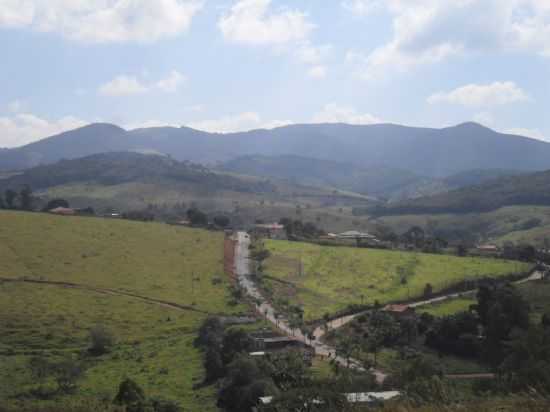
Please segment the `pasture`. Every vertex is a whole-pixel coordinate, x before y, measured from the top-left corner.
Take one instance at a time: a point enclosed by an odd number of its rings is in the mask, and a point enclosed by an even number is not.
[[[138,382],[149,397],[158,397],[175,401],[187,411],[215,411],[215,387],[193,389],[203,378],[202,354],[192,345],[198,327],[209,313],[236,314],[246,309],[231,300],[227,281],[223,274],[223,234],[173,227],[160,224],[73,217],[59,217],[35,213],[0,212],[0,278],[10,279],[0,282],[0,382],[0,403],[16,405],[22,402],[26,405],[67,405],[77,402],[111,402],[121,381],[128,376]],[[45,397],[56,385],[53,378],[47,376],[39,381],[31,373],[30,360],[37,356],[53,363],[70,358],[83,366],[84,372],[77,382],[78,390],[68,394],[58,393]],[[110,352],[101,356],[91,356],[87,350],[90,346],[90,329],[99,324],[111,333],[116,341]],[[63,286],[22,282],[23,279],[69,282],[91,288],[110,289],[109,293]],[[128,293],[187,306],[190,310],[174,308],[117,293]]]
[[[341,310],[352,304],[373,304],[377,301],[382,304],[394,301],[401,301],[421,297],[427,284],[431,284],[433,292],[441,291],[463,280],[472,280],[490,277],[497,277],[526,272],[530,269],[530,265],[518,262],[481,258],[462,258],[454,256],[396,251],[322,246],[306,243],[266,240],[264,245],[270,252],[270,256],[264,263],[265,284],[271,290],[275,301],[284,301],[304,307],[306,321],[321,318],[324,313],[333,313]]]

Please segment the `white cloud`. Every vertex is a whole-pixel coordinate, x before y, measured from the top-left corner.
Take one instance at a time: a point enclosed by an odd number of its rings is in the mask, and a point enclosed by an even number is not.
[[[201,9],[203,1],[199,0],[38,0],[3,0],[0,9],[0,27],[17,28],[29,28],[36,31],[47,32],[59,32],[64,36],[73,40],[87,43],[152,42],[164,37],[176,36],[187,31],[195,14]]]
[[[382,123],[383,122],[380,118],[368,113],[358,113],[353,107],[345,106],[341,106],[334,103],[331,103],[324,106],[324,108],[313,116],[313,123],[342,123],[362,125]]]
[[[356,15],[364,16],[381,7],[383,3],[379,0],[345,0],[340,4],[346,9]]]
[[[325,66],[320,65],[318,66],[314,66],[309,69],[308,74],[311,77],[316,79],[320,79],[325,78],[327,74],[327,70]]]
[[[218,20],[218,26],[224,38],[229,42],[251,46],[269,46],[279,54],[285,54],[293,56],[297,61],[309,67],[308,75],[315,78],[321,78],[325,76],[327,71],[322,63],[331,52],[332,46],[327,44],[323,45],[313,45],[310,40],[310,36],[316,25],[310,22],[306,13],[288,8],[282,8],[276,9],[271,6],[273,0],[239,0]]]
[[[315,65],[319,64],[325,60],[329,56],[332,51],[332,45],[328,45],[314,46],[308,42],[300,45],[296,50],[295,54],[297,59],[301,62],[305,64]]]
[[[187,80],[186,76],[175,70],[173,70],[164,78],[150,84],[145,83],[135,76],[123,75],[116,76],[114,79],[100,86],[98,92],[100,95],[113,97],[128,96],[142,94],[154,91],[158,91],[166,93],[175,93]]]
[[[220,18],[218,25],[225,39],[231,42],[252,45],[281,45],[306,39],[315,26],[309,22],[306,14],[297,10],[283,9],[275,11],[270,10],[271,0],[240,0],[231,7],[230,11]]]
[[[160,80],[156,83],[156,87],[161,90],[168,93],[173,93],[177,91],[180,86],[184,84],[187,80],[187,78],[176,70],[174,70],[165,78]]]
[[[545,0],[386,0],[383,4],[392,17],[393,35],[390,41],[370,52],[361,54],[355,52],[354,62],[361,77],[368,79],[376,78],[387,73],[388,69],[406,72],[420,65],[439,62],[450,57],[475,53],[498,52],[525,52],[550,55],[550,3]]]
[[[534,138],[535,139],[545,141],[550,141],[541,131],[537,129],[519,128],[512,128],[502,131],[505,133],[517,135]]]
[[[290,121],[277,120],[264,122],[259,114],[255,112],[245,112],[234,115],[224,116],[218,119],[212,119],[189,123],[189,127],[199,130],[210,132],[227,133],[257,129],[263,128],[270,129],[293,123]]]
[[[487,107],[510,104],[510,103],[523,102],[529,100],[528,94],[513,82],[507,82],[496,82],[484,85],[480,84],[471,84],[463,86],[449,92],[439,92],[434,94],[427,99],[428,103],[433,104],[443,103],[456,104],[471,107]]]
[[[146,93],[150,89],[139,81],[137,77],[133,76],[119,75],[112,80],[100,86],[99,91],[100,95],[115,97],[124,96],[128,96]]]
[[[30,143],[65,131],[74,129],[88,124],[88,122],[72,116],[67,116],[57,120],[48,120],[29,113],[21,113],[10,117],[0,117],[0,129],[2,132],[0,135],[0,147],[16,147]]]

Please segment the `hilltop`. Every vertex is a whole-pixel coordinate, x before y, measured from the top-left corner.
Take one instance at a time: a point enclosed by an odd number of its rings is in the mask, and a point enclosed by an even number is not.
[[[128,131],[116,126],[107,124],[94,124],[53,136],[25,146],[0,152],[0,170],[23,169],[42,164],[49,164],[64,159],[72,159],[102,152],[123,151],[169,154],[176,160],[186,160],[207,164],[228,161],[244,155],[278,156],[282,155],[301,156],[305,153],[311,158],[357,165],[364,169],[384,167],[409,171],[420,176],[440,177],[475,169],[508,169],[511,164],[516,170],[534,171],[550,169],[550,144],[524,137],[499,133],[475,123],[466,123],[457,126],[440,129],[409,127],[390,124],[364,125],[328,124],[293,125],[267,130],[222,134],[204,132],[184,127],[145,128]]]

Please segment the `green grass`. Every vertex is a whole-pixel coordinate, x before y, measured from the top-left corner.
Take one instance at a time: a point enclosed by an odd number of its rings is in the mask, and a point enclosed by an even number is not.
[[[399,233],[415,225],[425,228],[429,222],[436,224],[438,230],[455,231],[466,231],[472,233],[477,233],[481,230],[484,237],[488,238],[490,242],[501,244],[507,241],[532,243],[539,246],[543,245],[544,239],[549,237],[550,219],[550,206],[507,206],[494,211],[483,213],[459,214],[442,214],[406,215],[382,217],[375,221],[389,226]],[[538,227],[529,228],[528,223],[535,219],[539,221]]]
[[[303,305],[306,319],[311,320],[321,318],[325,312],[333,313],[353,304],[397,301],[422,296],[426,283],[432,283],[434,293],[465,279],[473,279],[487,277],[497,277],[529,270],[530,266],[526,264],[501,260],[480,258],[461,258],[453,256],[381,250],[361,249],[349,247],[328,247],[305,243],[267,240],[264,245],[272,254],[264,263],[264,273],[275,279],[267,279],[266,283],[274,292],[274,299],[286,299],[295,304]],[[300,275],[300,261],[304,269]],[[402,284],[402,277],[406,278],[406,284]]]
[[[439,303],[435,303],[417,308],[416,311],[418,313],[427,313],[439,317],[443,317],[453,315],[460,312],[468,311],[470,306],[477,302],[474,295],[468,295],[470,296],[452,299],[444,301]]]
[[[0,282],[0,404],[15,403],[14,396],[26,393],[38,384],[31,377],[27,361],[38,354],[54,361],[67,356],[81,359],[86,366],[86,373],[79,382],[79,389],[75,394],[50,401],[30,400],[31,405],[41,406],[98,399],[112,400],[120,382],[126,377],[134,378],[150,397],[161,397],[176,401],[187,411],[215,411],[215,387],[193,390],[193,385],[201,382],[203,375],[202,354],[192,346],[197,329],[207,315],[193,310],[179,310],[145,302],[135,298],[64,287],[15,282]],[[173,227],[165,225],[90,218],[62,217],[29,213],[0,212],[0,277],[13,279],[24,278],[61,281],[128,292],[190,306],[211,313],[237,313],[246,309],[241,305],[232,306],[223,270],[223,234]],[[111,353],[94,359],[85,353],[89,343],[89,329],[99,323],[115,335],[116,343]],[[192,277],[201,279],[191,283]]]
[[[53,361],[66,357],[81,358],[86,366],[86,371],[79,383],[78,393],[67,397],[73,400],[91,398],[112,399],[120,382],[126,377],[130,377],[138,382],[150,396],[157,396],[177,401],[188,410],[214,410],[214,388],[193,391],[193,385],[201,381],[203,373],[201,355],[192,345],[196,330],[204,316],[195,312],[175,310],[145,303],[131,298],[96,294],[85,291],[47,286],[16,283],[0,284],[0,362],[4,367],[0,369],[0,399],[9,399],[38,385],[29,374],[28,361],[33,356],[43,356]],[[103,325],[114,335],[116,342],[113,352],[98,358],[90,357],[84,354],[89,345],[89,330],[97,324]],[[65,397],[58,397],[52,403],[63,401]]]
[[[25,278],[70,282],[96,287],[111,288],[187,305],[193,305],[198,309],[210,312],[224,312],[227,308],[227,289],[223,269],[223,234],[158,224],[93,218],[61,217],[35,213],[0,212],[0,277],[11,278]],[[223,281],[213,286],[214,277]]]

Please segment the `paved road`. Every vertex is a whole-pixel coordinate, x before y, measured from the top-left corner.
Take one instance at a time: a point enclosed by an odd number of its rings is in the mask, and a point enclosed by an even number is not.
[[[245,290],[248,295],[258,301],[256,308],[260,314],[277,327],[279,330],[313,348],[317,355],[334,359],[342,366],[349,367],[359,370],[364,370],[360,363],[356,360],[350,358],[349,365],[347,360],[341,357],[336,355],[336,349],[328,345],[318,341],[309,339],[298,329],[292,329],[289,324],[288,320],[276,315],[275,309],[272,306],[262,295],[251,278],[249,269],[250,265],[249,252],[250,240],[248,236],[245,232],[237,232],[236,236],[235,271],[240,285]],[[380,371],[376,370],[372,370],[378,383],[383,383],[387,375]]]

